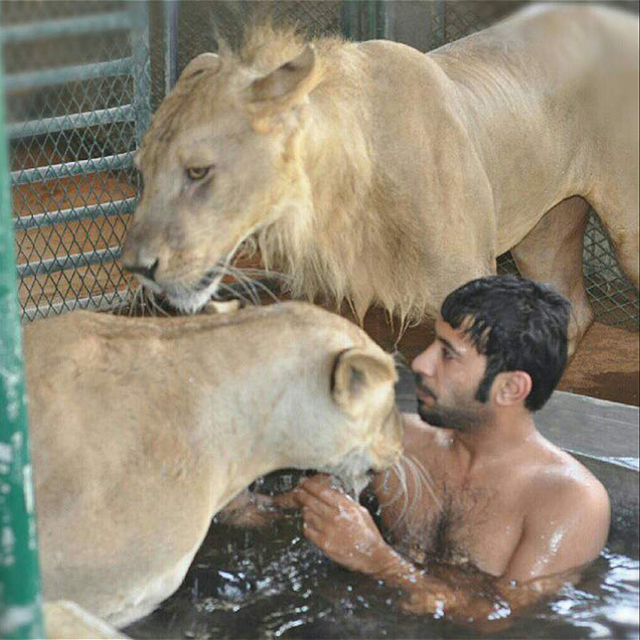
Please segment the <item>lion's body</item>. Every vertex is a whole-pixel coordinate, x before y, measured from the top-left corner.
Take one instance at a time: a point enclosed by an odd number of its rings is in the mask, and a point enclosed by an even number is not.
[[[253,235],[267,264],[287,272],[294,296],[349,298],[360,318],[375,303],[406,320],[436,314],[443,297],[454,287],[474,277],[495,272],[497,255],[511,249],[522,275],[553,283],[575,304],[574,338],[579,338],[593,319],[582,283],[582,238],[588,201],[595,208],[611,236],[623,271],[638,285],[638,17],[604,7],[567,5],[531,7],[498,25],[426,54],[395,42],[318,40],[312,50],[288,34],[257,30],[238,57],[228,52],[193,62],[158,111],[141,150],[139,164],[152,193],[144,193],[123,253],[125,265],[141,274],[145,282],[164,291],[181,308],[197,307],[216,290],[215,264],[231,256],[240,242]],[[201,184],[182,179],[186,166],[212,166],[211,177]]]
[[[44,595],[49,600],[69,599],[119,627],[148,613],[179,586],[216,512],[259,476],[279,468],[318,468],[347,477],[396,462],[401,437],[393,390],[395,375],[393,361],[356,326],[337,316],[302,303],[288,303],[221,316],[132,319],[80,311],[25,327],[25,357]],[[353,388],[343,386],[354,370]]]

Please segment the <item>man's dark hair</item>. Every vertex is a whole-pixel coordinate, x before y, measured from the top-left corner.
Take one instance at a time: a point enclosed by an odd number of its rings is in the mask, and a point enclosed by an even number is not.
[[[442,304],[441,315],[445,322],[456,329],[461,327],[479,353],[486,355],[487,361],[485,375],[476,393],[476,400],[485,402],[494,377],[500,372],[521,370],[529,374],[532,381],[532,388],[525,401],[525,407],[531,411],[539,410],[547,401],[561,377],[567,362],[567,335],[571,306],[566,298],[548,286],[539,284],[527,279],[510,276],[490,276],[471,281],[450,293]]]

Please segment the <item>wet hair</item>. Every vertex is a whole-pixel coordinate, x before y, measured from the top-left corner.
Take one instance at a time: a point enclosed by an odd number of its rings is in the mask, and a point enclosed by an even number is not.
[[[442,304],[441,313],[442,319],[455,329],[460,328],[479,353],[486,355],[487,359],[485,374],[476,393],[476,400],[486,402],[489,390],[497,373],[518,370],[528,373],[532,381],[532,388],[525,401],[526,408],[533,412],[541,408],[545,404],[562,376],[567,360],[567,335],[571,306],[568,300],[550,287],[527,279],[510,276],[490,276],[471,281],[450,293]]]

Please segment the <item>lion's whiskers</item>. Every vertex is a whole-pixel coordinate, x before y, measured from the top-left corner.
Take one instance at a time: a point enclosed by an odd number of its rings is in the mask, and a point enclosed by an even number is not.
[[[142,285],[138,285],[138,287],[132,292],[129,284],[127,288],[125,299],[123,305],[127,305],[127,300],[130,296],[130,305],[128,309],[128,314],[130,317],[133,316],[135,308],[138,303],[138,298],[143,295],[142,291],[143,287]]]
[[[220,291],[229,293],[240,300],[246,304],[257,304],[254,293],[250,290],[248,291],[249,295],[245,295],[241,292],[234,288],[230,285],[222,282],[218,286]],[[220,297],[217,292],[213,297],[217,299],[221,298]],[[244,289],[244,283],[242,283],[243,287]]]
[[[424,466],[417,458],[403,454],[398,462],[389,470],[396,475],[399,485],[398,489],[388,501],[380,504],[381,509],[387,508],[395,503],[400,497],[404,498],[400,513],[389,531],[396,529],[405,519],[409,511],[413,511],[422,501],[423,485],[427,489],[431,497],[439,509],[443,506],[435,491],[433,480],[431,476]],[[411,477],[413,488],[411,502],[409,502],[409,476]]]
[[[260,305],[260,297],[257,288],[257,282],[243,273],[242,269],[231,266],[224,267],[224,273],[230,276],[246,291],[250,298],[252,303],[256,305]]]
[[[429,492],[432,498],[438,507],[438,508],[442,508],[442,503],[435,491],[433,478],[424,465],[418,458],[412,456],[412,460],[417,469],[418,472]]]
[[[219,265],[215,268],[214,272],[218,281],[217,287],[238,297],[245,302],[249,302],[255,305],[259,305],[260,301],[256,289],[254,282],[243,274],[241,270],[228,266]],[[226,283],[222,280],[224,276],[230,276],[239,284],[241,288],[246,294],[246,296],[231,285]],[[218,297],[217,290],[213,297]]]
[[[265,284],[254,277],[265,276],[276,277],[280,279],[287,279],[283,274],[270,271],[251,268],[247,269],[227,264],[217,264],[214,270],[216,275],[229,276],[233,278],[247,293],[250,297],[253,304],[260,305],[260,293],[266,294],[272,302],[277,302],[278,298]],[[225,284],[220,281],[218,286],[222,286]],[[227,286],[227,290],[232,292],[232,289]]]
[[[390,527],[390,531],[393,531],[404,519],[408,504],[408,500],[407,479],[405,469],[402,463],[405,456],[403,455],[400,461],[396,462],[390,470],[394,472],[398,479],[400,486],[393,497],[388,502],[379,504],[382,509],[390,506],[395,503],[398,498],[402,496],[404,499],[400,515],[396,520],[396,522]]]
[[[155,295],[152,294],[147,297],[147,299],[151,308],[151,315],[162,315],[168,317],[171,315],[158,303]],[[154,313],[158,311],[160,313]]]

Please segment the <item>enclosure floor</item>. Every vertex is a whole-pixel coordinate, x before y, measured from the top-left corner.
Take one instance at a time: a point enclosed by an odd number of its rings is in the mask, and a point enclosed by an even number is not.
[[[561,390],[616,402],[638,406],[640,381],[639,366],[640,348],[640,335],[636,332],[608,326],[600,323],[594,323],[580,344],[558,387]],[[408,363],[430,343],[433,337],[433,323],[428,321],[408,329],[397,345],[400,352]],[[368,333],[387,350],[393,348],[394,333],[381,310],[371,308],[365,319],[364,326]]]
[[[640,385],[639,365],[640,353],[640,337],[638,333],[608,326],[595,322],[581,343],[560,384],[558,389],[593,397],[638,406]]]

